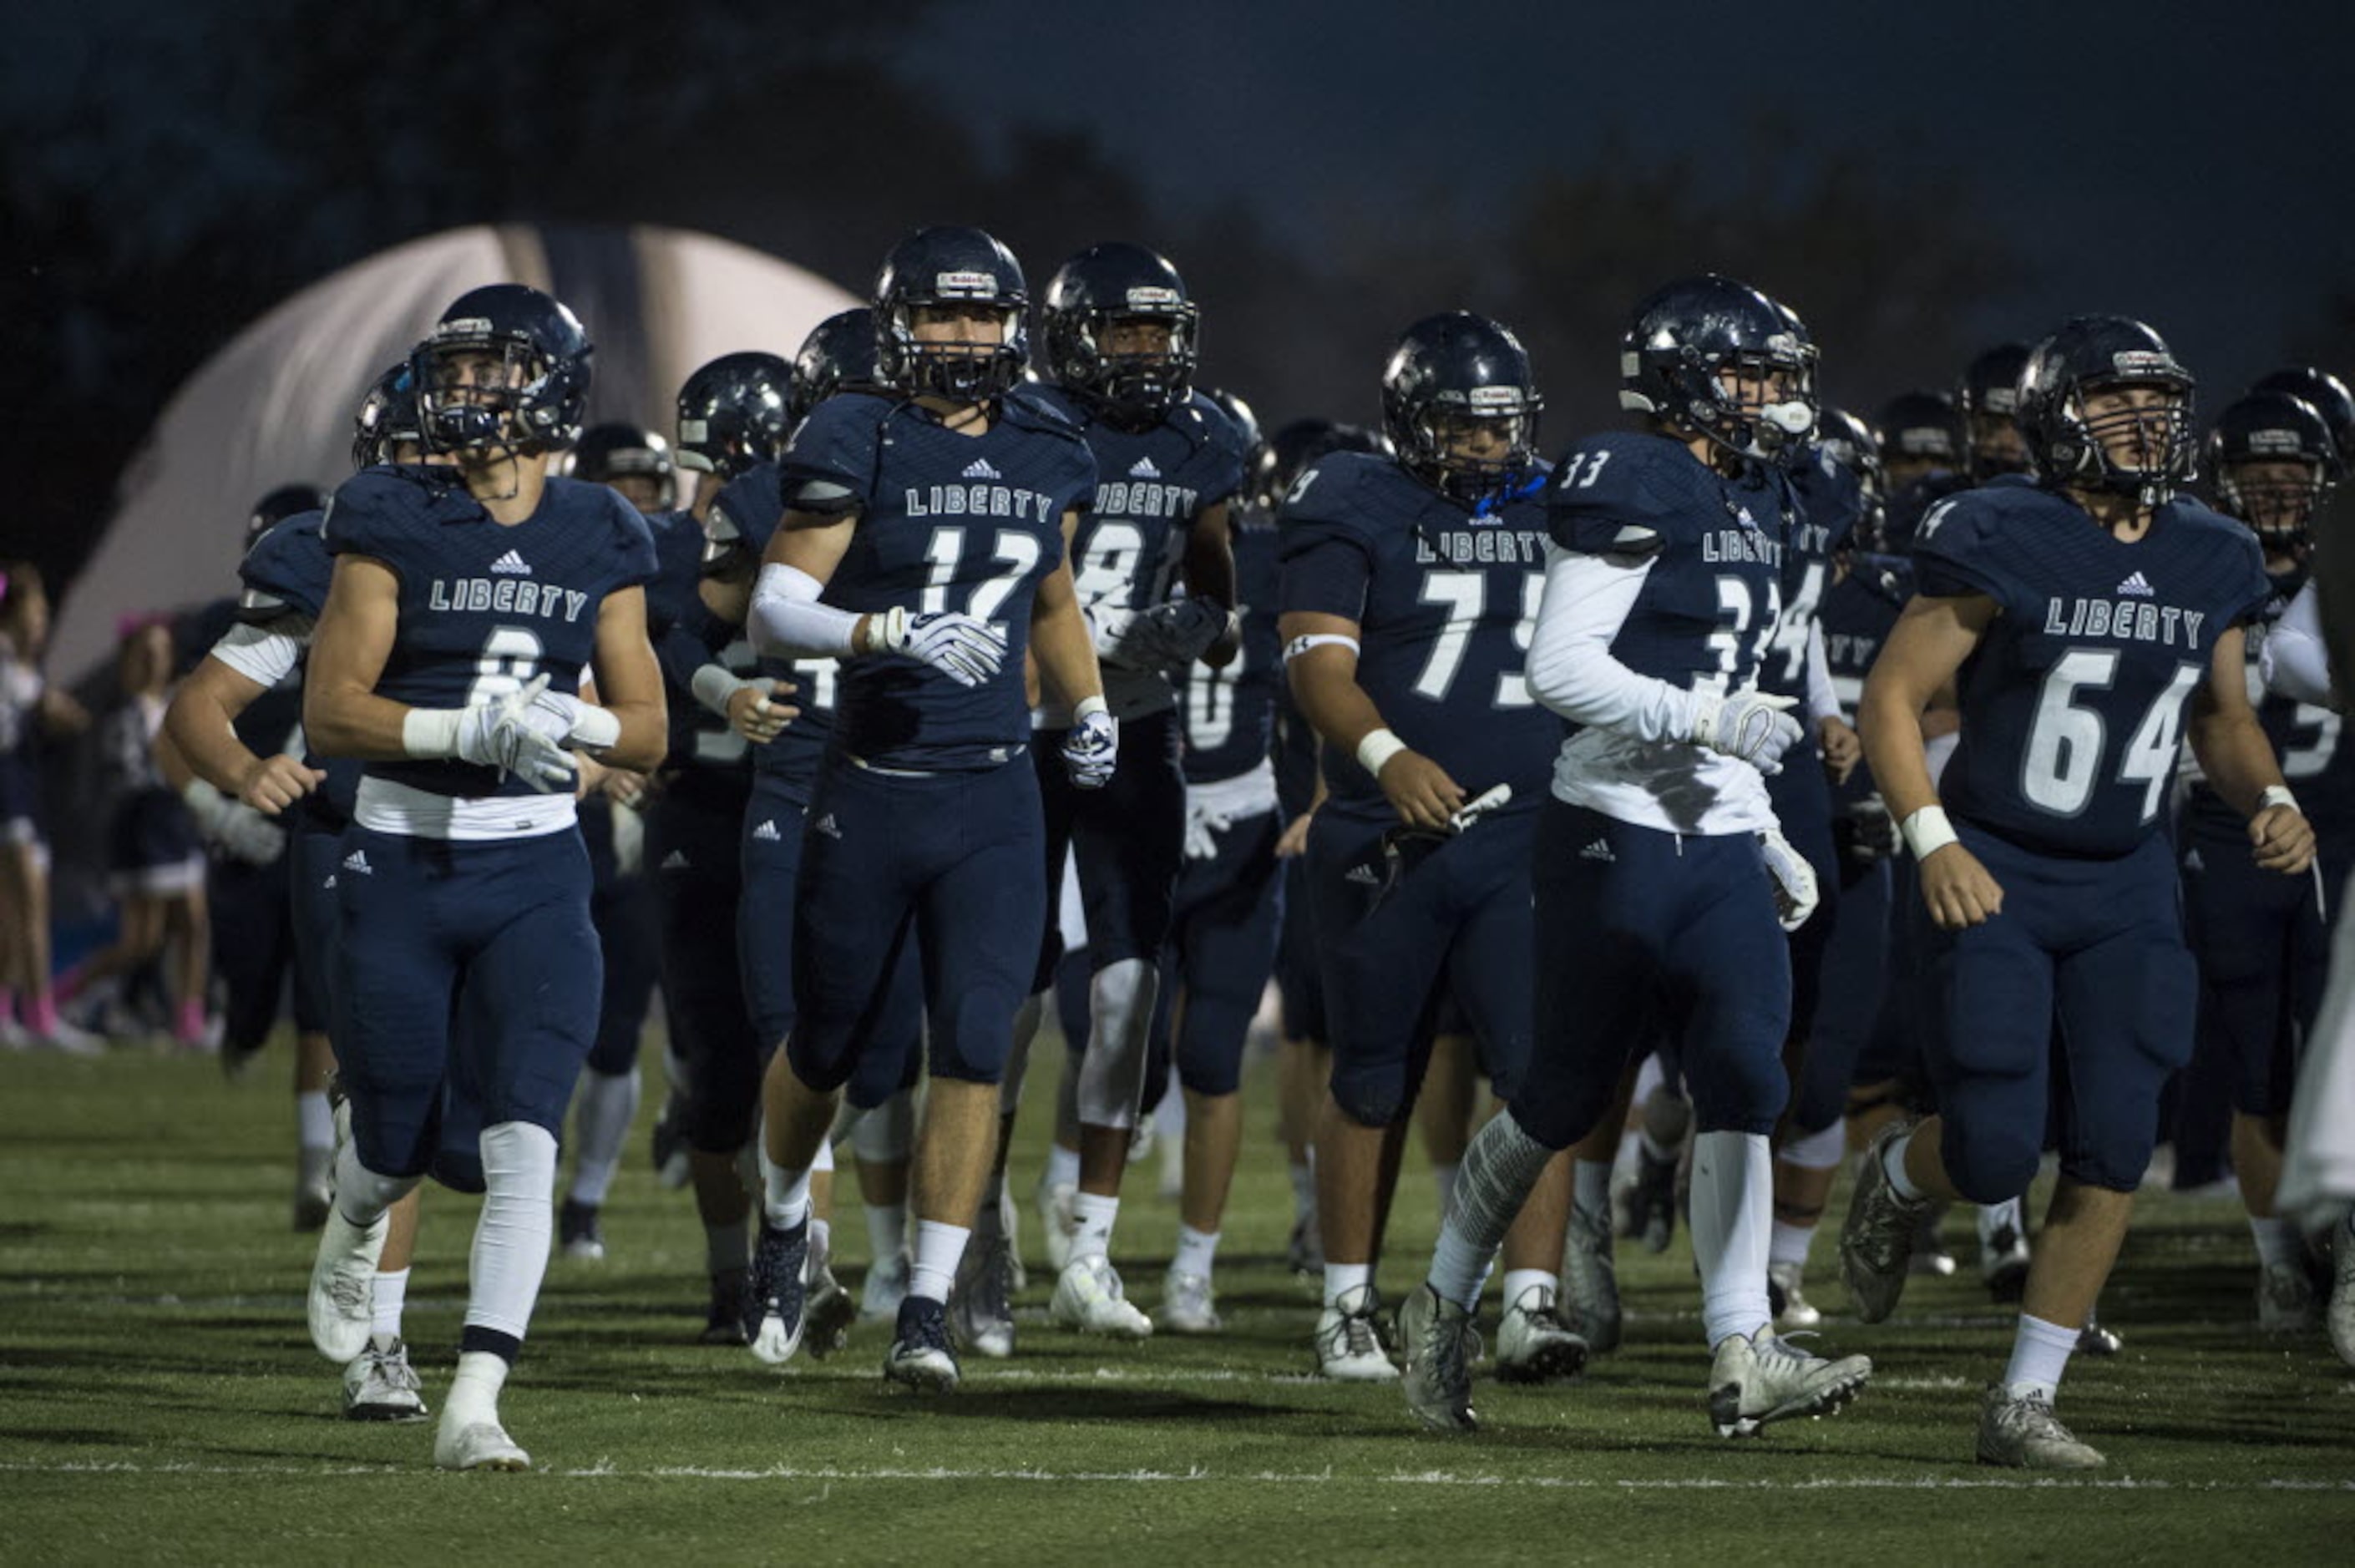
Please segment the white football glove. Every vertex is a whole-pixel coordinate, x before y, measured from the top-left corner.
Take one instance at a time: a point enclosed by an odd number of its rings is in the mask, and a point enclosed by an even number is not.
[[[1098,612],[1096,641],[1101,658],[1123,667],[1137,670],[1178,669],[1191,664],[1229,631],[1233,618],[1225,607],[1208,598],[1192,598],[1159,604],[1143,611],[1110,609]]]
[[[1082,711],[1061,744],[1061,757],[1072,785],[1082,789],[1101,789],[1111,781],[1117,765],[1118,724],[1105,709],[1100,697],[1082,703]]]
[[[1808,861],[1782,835],[1778,828],[1770,828],[1758,835],[1762,853],[1771,881],[1779,922],[1785,934],[1797,930],[1817,908],[1818,890],[1814,870]]]
[[[1763,774],[1773,775],[1781,771],[1781,757],[1804,736],[1802,726],[1787,711],[1796,705],[1796,697],[1770,695],[1750,687],[1721,695],[1706,692],[1698,693],[1689,741],[1753,765]]]
[[[1219,837],[1232,825],[1233,818],[1224,811],[1211,808],[1199,801],[1188,800],[1186,821],[1185,855],[1189,860],[1214,860],[1219,851]]]
[[[938,669],[964,686],[978,687],[1000,672],[1007,654],[1006,634],[988,623],[959,612],[930,611],[910,616],[903,607],[894,607],[871,620],[868,641],[870,652],[897,653]]]
[[[538,705],[549,682],[544,673],[520,688],[489,703],[474,705],[463,711],[458,727],[456,756],[464,760],[517,775],[533,789],[543,792],[573,787],[577,771],[564,746],[573,721],[560,702],[543,707]]]
[[[255,866],[274,863],[282,854],[286,842],[285,831],[261,812],[199,779],[192,781],[181,793],[203,838],[234,858]]]
[[[544,731],[551,725],[560,726],[558,743],[569,748],[601,750],[614,745],[620,737],[620,719],[609,710],[591,705],[573,695],[541,689],[532,699],[533,728]]]

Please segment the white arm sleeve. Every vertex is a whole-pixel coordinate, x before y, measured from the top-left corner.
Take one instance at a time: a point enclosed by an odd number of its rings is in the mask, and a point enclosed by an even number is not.
[[[1843,717],[1842,707],[1833,684],[1828,667],[1828,651],[1821,621],[1810,623],[1806,672],[1806,709],[1812,725],[1828,717]]]
[[[234,626],[211,649],[209,655],[266,690],[275,687],[296,669],[312,628],[306,618],[287,617],[265,625],[241,624]]]
[[[2309,580],[2262,641],[2259,665],[2264,683],[2270,691],[2294,700],[2323,705],[2333,705],[2331,672],[2321,630],[2318,585]]]
[[[1528,683],[1532,694],[1546,707],[1579,724],[1613,730],[1649,741],[1688,740],[1693,733],[1695,694],[1634,672],[1612,656],[1611,648],[1652,567],[1650,559],[1634,565],[1550,546],[1544,592],[1529,656]]]
[[[861,616],[817,602],[825,586],[808,573],[774,561],[761,567],[745,621],[750,642],[758,653],[782,657],[847,656],[855,652],[852,641]]]

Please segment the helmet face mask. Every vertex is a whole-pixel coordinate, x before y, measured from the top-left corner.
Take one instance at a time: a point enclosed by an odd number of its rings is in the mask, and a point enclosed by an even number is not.
[[[1176,267],[1156,252],[1133,243],[1107,242],[1090,247],[1063,264],[1050,281],[1040,314],[1049,367],[1056,383],[1117,421],[1142,425],[1156,421],[1189,398],[1199,351],[1199,313]]]
[[[894,248],[879,276],[873,302],[877,376],[907,396],[936,397],[953,404],[976,404],[998,397],[1019,382],[1028,356],[1024,314],[1028,298],[1019,265],[1003,245],[979,228],[936,228],[922,230]]]
[[[1384,430],[1401,467],[1458,502],[1479,503],[1510,487],[1534,462],[1538,417],[1544,404],[1535,387],[1526,351],[1508,329],[1469,313],[1459,312],[1423,319],[1406,330],[1382,376]]]
[[[667,444],[658,434],[627,423],[601,424],[585,432],[567,457],[564,469],[567,476],[612,488],[643,514],[668,511],[677,502],[677,468]]]
[[[2153,329],[2126,317],[2073,317],[2031,352],[2019,381],[2019,425],[2036,473],[2044,482],[2098,492],[2133,494],[2145,506],[2156,506],[2193,476],[2195,450],[2192,422],[2193,379]]]
[[[2308,403],[2286,393],[2258,391],[2240,398],[2222,411],[2206,450],[2222,508],[2248,524],[2269,551],[2303,560],[2312,548],[2312,523],[2340,471],[2340,459],[2325,416]]]
[[[421,434],[429,450],[478,456],[531,454],[566,448],[578,440],[589,390],[591,347],[576,317],[558,301],[521,284],[499,284],[471,291],[445,311],[430,336],[411,354],[411,371],[418,392]]]

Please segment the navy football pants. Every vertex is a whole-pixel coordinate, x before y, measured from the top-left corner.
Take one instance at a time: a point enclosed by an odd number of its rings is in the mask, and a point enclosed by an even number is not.
[[[1239,1089],[1244,1046],[1273,964],[1284,900],[1274,847],[1283,827],[1280,811],[1273,810],[1236,821],[1217,834],[1218,853],[1210,858],[1188,860],[1178,884],[1171,938],[1164,952],[1154,1032],[1156,1075],[1149,1075],[1146,1094],[1149,1107],[1167,1081],[1167,1064],[1174,1057],[1181,1086],[1195,1094],[1214,1097],[1233,1094]],[[1181,990],[1185,1004],[1172,1040],[1170,1024],[1173,1006]]]

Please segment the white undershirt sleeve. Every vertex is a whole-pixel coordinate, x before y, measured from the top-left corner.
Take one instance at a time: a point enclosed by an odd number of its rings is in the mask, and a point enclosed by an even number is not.
[[[2268,690],[2296,701],[2336,707],[2327,647],[2322,637],[2318,584],[2308,581],[2263,639],[2259,661],[2261,675]]]
[[[209,655],[265,689],[273,689],[293,671],[301,659],[312,628],[307,618],[286,617],[265,625],[240,624],[233,626],[211,649]]]
[[[1611,654],[1611,647],[1632,609],[1653,564],[1650,559],[1632,563],[1550,547],[1544,591],[1527,664],[1529,692],[1547,708],[1579,724],[1620,732],[1648,741],[1681,741],[1690,738],[1695,716],[1695,694],[1631,670]]]
[[[1806,707],[1811,722],[1810,727],[1828,717],[1843,717],[1842,708],[1828,669],[1828,651],[1821,621],[1810,623],[1806,673]]]
[[[858,613],[819,603],[824,586],[815,577],[794,567],[773,562],[762,566],[748,609],[746,628],[752,648],[762,655],[783,657],[847,656],[855,652],[851,641],[860,619]]]

